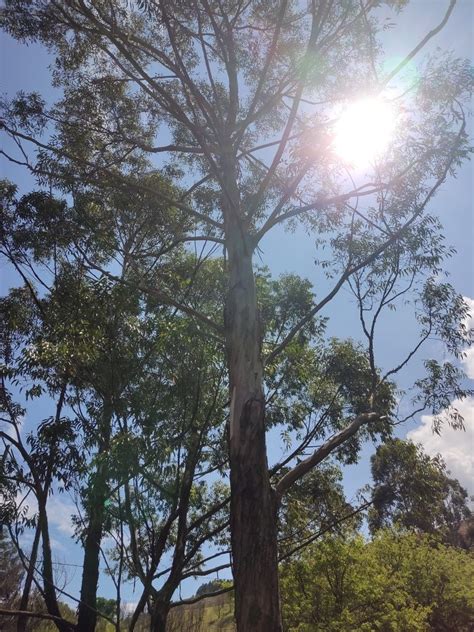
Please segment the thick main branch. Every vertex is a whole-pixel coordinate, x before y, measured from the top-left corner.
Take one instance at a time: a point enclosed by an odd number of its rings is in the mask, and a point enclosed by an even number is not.
[[[380,418],[379,414],[374,412],[369,412],[360,414],[349,424],[342,430],[331,437],[309,457],[299,463],[291,470],[280,479],[275,489],[277,496],[280,500],[283,495],[296,481],[300,479],[358,431],[362,425]]]

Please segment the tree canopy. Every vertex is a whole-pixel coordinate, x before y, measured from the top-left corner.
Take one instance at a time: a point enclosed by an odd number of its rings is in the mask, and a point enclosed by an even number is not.
[[[460,485],[458,480],[451,478],[440,455],[431,457],[424,453],[422,446],[396,439],[378,447],[371,459],[373,483],[372,498],[373,504],[369,512],[369,525],[372,532],[385,526],[394,525],[433,534],[442,535],[446,541],[456,544],[460,538],[458,534],[461,524],[472,515],[468,507],[468,492]]]

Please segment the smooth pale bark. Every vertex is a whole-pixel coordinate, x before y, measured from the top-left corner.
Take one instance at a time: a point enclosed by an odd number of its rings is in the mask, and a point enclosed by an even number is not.
[[[232,216],[228,224],[229,286],[225,310],[225,324],[231,395],[229,430],[231,499],[231,532],[234,582],[235,586],[235,614],[238,632],[281,632],[279,597],[277,542],[277,505],[274,492],[270,485],[265,440],[265,404],[263,390],[263,368],[261,354],[261,339],[252,262],[252,248],[250,242],[243,235],[237,219],[234,223]]]

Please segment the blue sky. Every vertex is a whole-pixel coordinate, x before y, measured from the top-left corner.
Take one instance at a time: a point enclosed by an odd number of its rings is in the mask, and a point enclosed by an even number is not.
[[[454,287],[467,298],[474,299],[474,253],[473,173],[471,164],[465,164],[459,172],[457,179],[448,181],[433,202],[430,211],[439,216],[444,226],[447,243],[454,245],[458,253],[446,264]],[[11,95],[20,89],[39,92],[50,101],[56,96],[50,85],[50,75],[47,67],[51,60],[46,51],[37,45],[20,45],[2,33],[0,69],[1,92]],[[429,453],[441,452],[453,472],[474,494],[472,457],[474,451],[472,430],[474,423],[472,406],[474,399],[463,404],[468,434],[445,431],[440,438],[432,435],[428,416],[416,419],[397,431],[403,436],[407,433],[415,440],[423,442]],[[309,278],[317,290],[322,283],[320,272],[314,264],[315,253],[314,240],[300,228],[294,233],[286,233],[281,229],[270,234],[262,244],[262,260],[275,275],[285,272],[293,272]],[[403,57],[427,31],[439,22],[448,4],[447,0],[417,0],[407,11],[392,18],[399,26],[386,34],[384,41],[387,58]],[[51,501],[52,529],[58,566],[65,563],[69,582],[67,590],[77,595],[80,578],[80,571],[81,551],[71,540],[70,511],[66,498],[56,496]],[[469,0],[460,0],[447,26],[435,39],[428,50],[432,51],[437,47],[454,50],[457,55],[472,58],[474,42],[473,21],[474,3]],[[378,347],[378,363],[388,369],[400,355],[400,341],[414,335],[415,330],[412,312],[408,309],[386,317],[383,327],[384,335]],[[355,311],[351,307],[351,294],[343,289],[324,314],[329,317],[329,335],[360,338],[360,330]],[[366,445],[360,464],[345,469],[346,492],[350,495],[369,481],[369,457],[374,449],[373,445]],[[12,180],[26,192],[33,184],[31,178],[22,170],[3,160],[0,163],[1,176]],[[401,386],[410,384],[419,373],[422,358],[437,350],[428,346],[401,376]],[[0,289],[3,295],[17,281],[4,264],[0,269]],[[36,403],[36,410],[28,411],[32,418],[44,418],[48,413],[49,402],[43,400]],[[110,580],[102,576],[99,595],[113,597],[113,589]],[[278,458],[280,449],[275,438],[270,436],[270,460]],[[185,597],[195,591],[197,584],[191,579],[183,588],[182,593]],[[137,601],[137,594],[129,587],[124,590],[124,600]],[[474,359],[471,355],[471,364],[465,366],[474,378]]]

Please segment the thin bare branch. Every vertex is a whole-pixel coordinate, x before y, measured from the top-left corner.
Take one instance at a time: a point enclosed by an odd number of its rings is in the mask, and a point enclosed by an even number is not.
[[[383,79],[380,86],[380,90],[384,87],[402,70],[406,67],[409,63],[426,45],[433,37],[439,33],[446,24],[453,11],[457,0],[450,0],[448,8],[441,22],[433,29],[427,33],[427,34],[409,54],[385,77]]]

